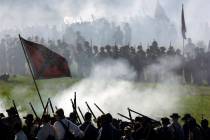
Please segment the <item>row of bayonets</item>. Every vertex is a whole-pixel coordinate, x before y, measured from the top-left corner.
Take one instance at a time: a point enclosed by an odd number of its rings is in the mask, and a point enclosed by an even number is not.
[[[134,119],[132,118],[132,114],[130,113],[134,113],[149,120],[150,121],[154,124],[159,125],[160,123],[160,122],[154,119],[152,119],[152,118],[142,114],[129,108],[128,109],[127,107],[129,116],[124,115],[120,113],[117,113],[119,116],[128,120],[132,123],[134,123]],[[85,121],[84,116],[79,106],[77,106],[77,103],[76,92],[74,92],[74,100],[70,99],[72,105],[73,111],[75,114],[77,118],[77,122],[80,124],[82,124],[82,122],[77,111],[77,108],[79,112],[83,119],[83,121],[84,119]],[[41,119],[42,118],[44,114],[48,114],[48,106],[50,105],[51,110],[54,115],[55,112],[50,98],[48,98],[48,100],[44,108],[44,110],[42,114],[42,115]],[[88,102],[85,102],[86,106],[87,106],[88,110],[92,115],[95,121],[97,120],[97,117],[96,116],[89,105]],[[33,112],[36,117],[36,118],[40,118],[39,117],[36,112],[31,102],[29,102],[29,104]],[[105,115],[105,112],[95,103],[94,102],[94,106],[100,111],[102,115]],[[15,109],[19,117],[19,114],[14,100],[12,100],[13,106]],[[55,107],[56,111],[58,109],[56,105]]]

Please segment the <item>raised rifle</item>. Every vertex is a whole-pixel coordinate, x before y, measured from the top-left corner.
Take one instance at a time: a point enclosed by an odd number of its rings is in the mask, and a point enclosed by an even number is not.
[[[95,103],[94,104],[99,111],[104,115],[105,114],[101,108]]]
[[[76,114],[77,120],[80,124],[82,124],[81,120],[79,116],[75,107],[75,105],[72,99],[70,99],[72,104],[73,112]]]
[[[118,115],[130,121],[132,121],[130,118],[120,113],[117,113]]]
[[[51,99],[49,97],[49,101],[52,112],[54,115],[54,109],[52,105]]]
[[[129,108],[127,109],[130,110],[132,112],[137,114],[150,120],[151,122],[159,124],[160,122],[151,118],[140,113],[133,110]]]
[[[85,102],[88,108],[88,109],[96,121],[96,119],[97,119],[95,115],[90,107],[87,102]]]
[[[131,121],[132,124],[134,124],[134,121],[133,121],[130,109],[128,108],[129,117]]]
[[[44,110],[42,116],[43,117],[47,109],[49,102],[49,98],[48,98],[46,106],[45,105]]]
[[[74,92],[74,107],[75,111],[78,109],[76,108],[77,106],[76,96],[76,92]]]
[[[80,113],[80,114],[82,117],[85,122],[84,114],[83,116],[83,114],[79,106],[78,105],[78,109]]]
[[[39,118],[31,102],[29,102],[29,104],[33,112],[37,119],[38,118]]]
[[[14,100],[12,100],[13,105],[16,111],[19,118],[20,118],[19,113],[18,111]]]

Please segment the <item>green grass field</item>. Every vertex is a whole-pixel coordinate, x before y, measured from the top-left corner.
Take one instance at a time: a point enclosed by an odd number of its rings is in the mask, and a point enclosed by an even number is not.
[[[15,99],[17,106],[21,105],[21,109],[20,107],[17,109],[23,112],[26,111],[29,112],[30,108],[28,104],[30,100],[34,106],[38,108],[40,108],[41,107],[40,102],[38,97],[32,80],[30,76],[17,76],[15,77],[11,77],[9,81],[8,82],[0,81],[0,93],[1,101],[3,101],[6,108],[9,108],[12,104],[11,99]],[[182,85],[178,88],[188,89],[186,90],[190,93],[188,94],[184,94],[178,102],[177,107],[181,109],[180,114],[182,115],[185,113],[190,113],[194,115],[199,121],[201,120],[201,116],[203,113],[205,118],[210,119],[210,87],[204,86]],[[38,81],[38,84],[44,100],[46,102],[47,98],[55,96],[58,92],[59,90],[64,89],[80,81],[79,79],[61,78],[62,79],[42,80]],[[156,85],[154,84],[148,84],[136,83],[141,85],[141,87],[146,88],[151,88]],[[3,105],[1,105],[1,108],[3,108]],[[166,85],[162,85],[160,86],[164,86]]]

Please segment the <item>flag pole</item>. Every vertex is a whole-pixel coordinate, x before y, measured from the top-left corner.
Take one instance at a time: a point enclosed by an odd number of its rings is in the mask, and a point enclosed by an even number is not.
[[[185,39],[183,37],[183,58],[184,56],[184,41]]]
[[[19,37],[23,51],[27,62],[29,67],[30,72],[32,76],[35,87],[38,94],[40,100],[44,110],[45,108],[41,95],[39,91],[38,86],[37,84],[33,73],[32,70],[29,60],[27,56],[25,48],[24,48],[22,40],[20,35],[19,33]]]

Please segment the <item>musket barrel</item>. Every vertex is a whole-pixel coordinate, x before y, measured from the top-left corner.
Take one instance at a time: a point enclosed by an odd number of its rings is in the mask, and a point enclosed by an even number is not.
[[[90,107],[87,102],[85,102],[90,112],[93,116],[95,120],[97,119],[95,115]]]
[[[52,112],[54,115],[54,109],[52,105],[51,99],[49,97],[49,101]]]
[[[118,115],[126,119],[131,121],[131,119],[130,118],[126,116],[121,114],[122,113],[117,113]]]
[[[79,106],[78,109],[84,121],[85,121],[84,115],[83,114]]]
[[[39,118],[31,102],[29,102],[29,104],[33,112],[37,119],[38,118]]]
[[[42,116],[43,117],[46,112],[49,102],[49,97],[46,104],[46,107],[45,105],[44,110]]]
[[[76,116],[79,123],[82,124],[81,120],[79,116],[75,107],[75,105],[72,99],[71,100],[73,111],[74,112],[76,113]]]
[[[18,111],[14,100],[12,100],[13,104],[14,107],[16,111],[18,116],[19,116],[20,118],[19,113]]]
[[[158,122],[160,121],[158,121],[153,119],[140,113],[133,110],[129,108],[127,109],[130,110],[130,111],[139,115],[143,117],[145,117],[151,120],[151,121]]]
[[[104,115],[105,114],[101,108],[95,103],[94,104],[99,111]]]
[[[130,109],[128,108],[129,117],[130,119],[132,124],[134,124],[131,113]]]

